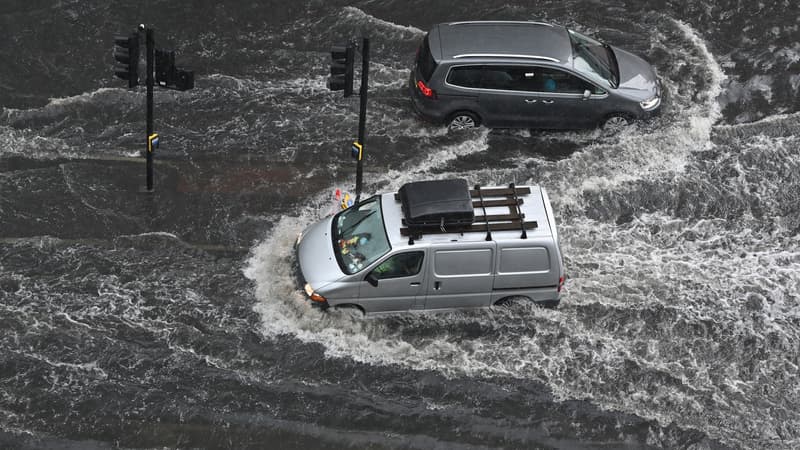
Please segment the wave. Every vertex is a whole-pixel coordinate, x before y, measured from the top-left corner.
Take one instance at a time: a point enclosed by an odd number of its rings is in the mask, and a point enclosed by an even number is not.
[[[360,9],[355,7],[348,6],[343,8],[343,14],[346,19],[352,19],[360,24],[368,24],[374,27],[380,28],[386,31],[390,31],[400,35],[401,38],[408,39],[415,39],[421,37],[425,32],[418,28],[411,26],[406,26],[397,24],[377,18],[366,13]]]

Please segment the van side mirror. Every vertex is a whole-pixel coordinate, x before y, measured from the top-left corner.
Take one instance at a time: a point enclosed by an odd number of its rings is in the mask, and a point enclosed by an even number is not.
[[[585,100],[589,99],[591,95],[591,91],[587,89],[583,92],[583,97],[582,95],[583,100]]]
[[[365,281],[366,281],[374,287],[378,287],[378,280],[372,272],[371,272],[365,277]]]

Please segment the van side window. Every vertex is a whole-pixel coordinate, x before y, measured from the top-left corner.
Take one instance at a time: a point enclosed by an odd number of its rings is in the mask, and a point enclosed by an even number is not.
[[[417,275],[421,269],[424,256],[424,252],[420,251],[415,251],[396,254],[387,259],[379,265],[372,271],[372,275],[377,279],[396,278]]]
[[[487,275],[492,272],[493,256],[493,251],[489,248],[482,248],[480,249],[458,250],[442,250],[436,251],[434,257],[435,273],[439,276],[456,276]]]
[[[481,80],[481,66],[459,66],[457,67],[453,67],[448,74],[446,81],[448,83],[457,86],[472,88],[479,88]]]

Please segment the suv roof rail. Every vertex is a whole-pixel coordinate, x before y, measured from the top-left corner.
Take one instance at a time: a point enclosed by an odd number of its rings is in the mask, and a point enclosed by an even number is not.
[[[537,21],[503,21],[498,20],[494,21],[467,21],[451,22],[447,24],[450,25],[475,24],[518,24],[535,25],[539,25],[553,27],[553,25],[549,23]]]
[[[454,59],[463,58],[470,58],[474,57],[479,58],[483,57],[484,58],[488,57],[491,58],[513,58],[528,59],[543,60],[552,62],[556,63],[560,63],[560,60],[555,58],[544,56],[535,55],[515,54],[493,53],[470,53],[466,54],[460,54],[453,56]]]
[[[476,185],[474,189],[469,190],[469,195],[472,200],[471,204],[473,209],[480,210],[481,214],[475,214],[472,223],[447,223],[443,221],[437,223],[415,224],[403,218],[400,230],[401,236],[409,236],[409,245],[413,245],[415,239],[419,239],[426,234],[434,234],[483,232],[487,233],[486,240],[492,240],[491,231],[506,231],[521,230],[521,239],[527,239],[527,230],[538,228],[538,223],[534,221],[524,221],[525,216],[520,207],[523,203],[523,199],[519,196],[530,194],[532,190],[528,187],[517,187],[512,183],[506,188],[482,188]],[[486,207],[508,207],[509,211],[505,214],[486,214]],[[402,202],[402,195],[398,193],[394,195],[396,201]]]

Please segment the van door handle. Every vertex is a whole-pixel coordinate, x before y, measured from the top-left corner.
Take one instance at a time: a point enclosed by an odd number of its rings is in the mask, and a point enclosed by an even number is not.
[[[537,99],[525,99],[524,101],[527,103],[532,104],[532,103],[536,103],[537,101]]]
[[[420,282],[411,282],[410,285],[413,286],[420,286]]]
[[[550,104],[554,103],[554,100],[543,100],[542,103],[546,104]]]
[[[439,290],[441,286],[441,283],[438,281],[437,280],[434,284],[434,290]]]

